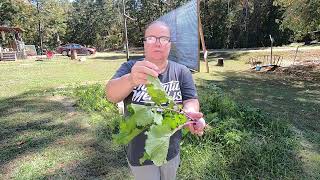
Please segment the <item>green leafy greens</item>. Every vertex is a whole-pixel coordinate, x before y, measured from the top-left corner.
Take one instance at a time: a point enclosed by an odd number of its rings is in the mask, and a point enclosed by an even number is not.
[[[187,117],[181,112],[181,106],[176,105],[171,97],[167,95],[158,78],[148,76],[148,81],[150,83],[146,85],[148,93],[154,103],[150,106],[131,104],[128,108],[130,115],[124,120],[120,122],[119,134],[113,136],[116,143],[125,145],[129,143],[131,140],[142,132],[146,130],[145,134],[147,135],[146,143],[144,148],[145,150],[144,156],[139,159],[141,164],[146,160],[152,160],[155,165],[160,166],[166,163],[166,159],[168,152],[170,137],[176,132],[183,127],[187,121]]]

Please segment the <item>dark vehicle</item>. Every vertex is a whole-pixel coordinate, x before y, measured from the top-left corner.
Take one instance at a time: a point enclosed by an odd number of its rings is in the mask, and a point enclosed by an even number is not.
[[[82,54],[89,55],[94,54],[96,53],[96,49],[94,48],[90,48],[82,46],[78,44],[68,44],[61,46],[57,47],[56,52],[61,54],[65,56],[68,55],[68,56],[71,55],[71,51],[74,50],[76,50],[77,54]]]

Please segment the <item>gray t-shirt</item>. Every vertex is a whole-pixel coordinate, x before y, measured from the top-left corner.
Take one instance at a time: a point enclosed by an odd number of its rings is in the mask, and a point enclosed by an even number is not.
[[[182,104],[183,101],[190,99],[198,99],[197,94],[194,82],[190,70],[185,66],[169,60],[166,70],[158,76],[162,84],[168,95],[172,96],[174,100],[177,104]],[[142,132],[137,136],[128,144],[127,148],[127,157],[129,161],[132,166],[141,166],[139,159],[143,156],[145,143],[147,136]],[[147,94],[145,85],[140,85],[137,87],[135,87],[133,91],[124,99],[125,113],[126,116],[127,112],[127,105],[131,103],[144,105],[146,103],[150,102],[150,96]],[[172,135],[170,141],[167,158],[167,162],[172,159],[179,154],[180,150],[181,130]],[[137,61],[130,61],[123,63],[116,73],[112,78],[113,79],[118,78],[126,74],[130,73],[133,66]],[[147,160],[141,165],[149,165],[153,164],[151,160]]]

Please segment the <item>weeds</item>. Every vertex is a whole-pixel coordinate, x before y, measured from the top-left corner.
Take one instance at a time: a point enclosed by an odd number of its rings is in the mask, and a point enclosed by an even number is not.
[[[205,115],[207,122],[212,126],[208,129],[203,137],[199,138],[192,135],[187,135],[184,139],[182,150],[182,163],[178,174],[181,179],[288,179],[297,178],[297,172],[301,172],[301,163],[296,157],[298,145],[290,128],[287,121],[272,119],[258,109],[236,104],[233,100],[222,93],[222,90],[212,85],[208,85],[199,87],[201,108]],[[191,167],[199,167],[197,168],[189,168]]]
[[[301,171],[301,166],[300,161],[296,159],[297,143],[287,122],[282,120],[272,119],[258,109],[236,104],[232,99],[224,95],[220,88],[213,85],[208,85],[199,87],[200,100],[202,112],[205,114],[206,119],[210,126],[203,137],[196,137],[189,134],[185,136],[182,142],[181,153],[181,166],[178,173],[178,179],[281,179],[288,179],[297,178],[297,172]],[[90,121],[98,127],[100,133],[110,138],[110,131],[114,132],[117,126],[117,122],[120,118],[115,105],[105,100],[104,91],[102,85],[94,85],[77,87],[74,94],[78,99],[77,103],[80,108],[93,114]]]
[[[112,134],[116,132],[121,118],[122,118],[118,112],[117,106],[113,103],[106,100],[105,95],[104,89],[101,84],[95,84],[87,86],[80,86],[74,89],[73,95],[77,100],[77,107],[89,113],[91,117],[89,121],[89,124],[95,127],[97,138],[101,140],[111,140]]]

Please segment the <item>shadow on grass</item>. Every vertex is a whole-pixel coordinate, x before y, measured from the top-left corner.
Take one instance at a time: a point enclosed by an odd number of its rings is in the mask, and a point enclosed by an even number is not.
[[[30,169],[31,173],[22,174],[23,177],[28,177],[28,174],[33,174],[40,178],[60,177],[86,179],[102,177],[124,177],[129,175],[124,153],[121,148],[116,149],[112,147],[111,141],[111,137],[102,137],[105,139],[102,143],[100,136],[105,136],[95,133],[95,127],[91,126],[85,125],[90,117],[81,112],[78,115],[76,110],[74,114],[70,115],[70,109],[66,108],[64,102],[53,100],[56,96],[52,96],[53,88],[48,90],[32,91],[13,97],[0,99],[0,171],[0,177],[9,177],[13,176],[11,167],[18,167],[22,164],[32,163],[33,159],[21,161],[19,159],[35,154],[43,152],[52,147],[57,148],[64,146],[70,146],[76,150],[80,150],[87,153],[80,159],[75,159],[75,165],[67,162],[61,162],[67,166],[53,167],[48,163],[40,173],[38,169]],[[62,140],[69,137],[74,141]],[[57,143],[61,140],[67,144],[61,144]],[[49,168],[57,170],[50,172]],[[83,135],[85,138],[79,140]]]
[[[233,179],[270,179],[289,179],[293,178],[304,179],[319,179],[319,165],[320,161],[316,159],[320,153],[319,145],[320,141],[320,124],[318,123],[320,115],[319,108],[320,110],[319,82],[311,82],[301,81],[297,79],[284,79],[271,74],[252,74],[248,72],[241,72],[228,71],[224,72],[217,72],[211,75],[222,77],[222,81],[214,80],[201,80],[198,89],[202,105],[201,109],[206,113],[208,122],[210,122],[210,117],[216,116],[209,114],[223,111],[232,112],[232,105],[226,100],[222,99],[213,101],[214,97],[213,93],[215,85],[220,88],[239,104],[261,109],[262,119],[254,118],[249,113],[244,115],[250,121],[242,121],[241,125],[248,123],[255,123],[255,120],[259,120],[256,126],[248,127],[244,132],[249,132],[250,135],[248,141],[241,142],[238,147],[233,149],[232,145],[223,147],[226,152],[219,150],[212,154],[224,153],[221,157],[219,155],[211,160],[211,150],[203,151],[204,155],[203,158],[208,158],[206,169],[212,169],[212,171],[205,171],[212,177],[216,175]],[[212,143],[214,148],[220,146],[214,144],[216,139],[222,139],[230,136],[217,134],[228,125],[228,119],[221,120],[224,125],[212,123],[217,128],[212,137],[218,136]],[[230,122],[234,123],[236,128],[238,127],[237,117]],[[210,136],[205,134],[203,141],[207,141]],[[210,109],[210,111],[205,112],[210,105],[215,108]],[[307,144],[303,144],[303,138],[307,140]],[[304,152],[312,154],[305,156]],[[226,156],[219,162],[219,158]],[[295,141],[297,136],[300,141]],[[195,162],[201,162],[201,160],[195,160]],[[295,137],[297,130],[299,134]],[[302,144],[302,149],[298,143]],[[202,174],[198,172],[197,176]]]
[[[308,140],[314,144],[314,150],[320,151],[320,125],[319,121],[320,113],[320,82],[310,81],[304,81],[296,79],[287,79],[271,74],[258,74],[246,72],[245,73],[233,72],[217,72],[215,73],[224,78],[224,81],[203,81],[204,84],[212,83],[217,85],[220,87],[238,102],[262,109],[266,113],[275,118],[281,118],[290,122],[303,133]]]
[[[226,51],[222,52],[209,52],[208,55],[208,62],[215,61],[219,60],[217,59],[220,58],[224,58],[224,60],[239,60],[237,59],[241,56],[243,56],[249,53],[250,52],[240,52],[229,50],[231,51],[224,52]],[[203,62],[203,53],[200,54],[200,58]]]
[[[58,170],[55,172],[42,177],[40,178],[49,179],[54,179],[63,177],[67,179],[71,178],[80,179],[129,179],[130,174],[127,162],[125,158],[124,150],[120,149],[116,150],[110,147],[112,142],[107,142],[109,143],[103,142],[93,141],[89,143],[84,147],[89,151],[86,157],[80,161],[76,162],[76,164],[72,166],[68,167],[63,170]]]
[[[79,128],[74,124],[65,124],[56,122],[56,118],[62,118],[67,112],[60,103],[54,102],[50,102],[44,99],[20,96],[0,100],[0,120],[1,124],[0,137],[1,146],[0,167],[14,159],[26,153],[37,151],[40,151],[45,148],[56,140],[65,136],[72,135],[83,132],[84,130]],[[38,136],[40,132],[44,132],[44,136]]]

